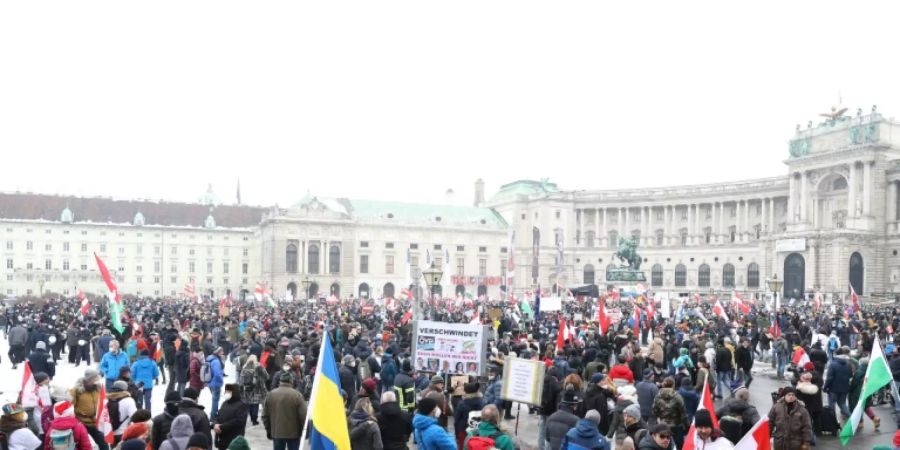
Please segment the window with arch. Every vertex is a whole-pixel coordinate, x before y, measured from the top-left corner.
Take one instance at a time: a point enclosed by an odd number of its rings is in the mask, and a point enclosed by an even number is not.
[[[590,264],[584,265],[583,274],[583,284],[595,284],[595,273],[594,266]]]
[[[725,288],[735,288],[735,269],[733,265],[727,262],[723,267],[722,282],[722,286]]]
[[[585,246],[588,247],[594,247],[595,233],[592,231],[587,231],[585,234]]]
[[[759,265],[756,263],[749,263],[747,270],[747,288],[760,288],[759,269]]]
[[[614,230],[609,232],[608,237],[608,247],[611,248],[617,248],[618,242],[618,232]]]
[[[383,292],[383,297],[388,298],[393,298],[395,294],[395,288],[393,284],[389,282],[384,285]]]
[[[308,260],[308,273],[313,274],[319,274],[320,253],[318,244],[309,244],[307,260]]]
[[[710,266],[705,263],[699,266],[698,271],[698,287],[710,287]]]
[[[678,264],[675,269],[675,287],[686,287],[686,267],[682,264]]]
[[[293,243],[289,243],[286,248],[286,264],[285,268],[286,272],[291,273],[296,273],[298,268],[298,250],[297,245]]]
[[[655,233],[655,237],[656,245],[659,246],[663,246],[664,244],[664,232],[662,229],[658,229]]]
[[[651,272],[651,286],[655,287],[659,287],[663,286],[663,268],[661,264],[653,264]]]
[[[339,245],[331,245],[329,251],[329,273],[334,274],[340,273],[340,257],[341,253]]]

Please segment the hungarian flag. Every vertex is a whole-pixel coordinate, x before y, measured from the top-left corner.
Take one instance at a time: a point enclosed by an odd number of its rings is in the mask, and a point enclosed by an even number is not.
[[[855,291],[851,283],[850,285],[851,297],[851,301],[853,309],[853,313],[855,314],[860,311],[860,307],[859,298],[858,294]]]
[[[718,420],[716,416],[713,400],[710,393],[710,389],[707,383],[707,379],[704,379],[704,385],[700,401],[697,410],[705,409],[709,411],[714,429],[718,429]],[[692,422],[684,441],[682,450],[694,450],[696,447],[695,437],[696,439],[696,428],[694,422]]]
[[[804,367],[806,363],[810,362],[810,359],[808,355],[805,351],[802,346],[797,346],[793,354],[792,361],[795,366],[800,368]]]
[[[81,315],[84,316],[89,312],[90,303],[87,299],[82,289],[79,289],[78,293],[78,297],[81,303],[80,312]]]
[[[101,384],[98,404],[99,404],[95,421],[97,427],[104,436],[105,440],[108,444],[112,444],[114,441],[114,431],[108,414],[105,388]]]
[[[413,315],[411,311],[406,311],[402,317],[401,318],[401,324],[404,325],[409,322],[412,318]]]
[[[24,369],[19,399],[19,403],[27,407],[32,406],[38,406],[42,408],[48,405],[44,405],[38,393],[38,386],[34,378],[29,362],[24,362]]]
[[[734,450],[772,450],[768,417],[764,415],[744,436],[734,447]]]
[[[105,264],[99,256],[95,253],[94,256],[101,275],[109,291],[109,307],[112,326],[121,334],[124,330],[121,320],[121,316],[125,313],[121,301],[121,297],[116,285],[113,280]]]
[[[598,317],[599,327],[601,334],[606,334],[609,328],[610,324],[610,320],[607,314],[605,306],[605,298],[601,298],[598,310]]]
[[[877,335],[876,334],[872,348],[872,353],[865,374],[861,392],[859,399],[852,412],[850,418],[844,425],[840,432],[840,439],[843,446],[846,446],[855,433],[860,422],[866,404],[870,397],[892,381],[892,375],[886,360]]]

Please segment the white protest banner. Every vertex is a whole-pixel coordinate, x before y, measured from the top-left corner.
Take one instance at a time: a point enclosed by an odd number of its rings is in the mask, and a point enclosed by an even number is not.
[[[506,358],[502,379],[501,398],[506,400],[533,405],[540,406],[541,402],[545,366],[541,361],[515,358]]]
[[[487,343],[485,326],[479,324],[473,325],[420,320],[416,322],[413,329],[413,357],[415,370],[425,372],[462,375],[473,374],[480,375],[484,373],[484,358],[487,351]]]
[[[547,297],[540,299],[540,312],[561,311],[561,297]]]
[[[661,314],[664,319],[669,319],[671,315],[671,305],[668,293],[657,293],[655,297],[660,303],[660,307],[659,309]]]

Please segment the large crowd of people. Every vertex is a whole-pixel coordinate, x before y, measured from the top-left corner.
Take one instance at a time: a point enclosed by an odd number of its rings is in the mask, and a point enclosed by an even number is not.
[[[19,402],[2,406],[0,442],[7,449],[250,449],[245,433],[251,427],[263,427],[275,450],[299,448],[323,338],[328,337],[334,348],[351,447],[357,449],[407,450],[414,443],[422,450],[509,450],[526,445],[509,430],[517,409],[502,396],[504,362],[511,357],[540,360],[545,368],[540,404],[528,405],[517,413],[536,416],[538,425],[536,446],[541,450],[584,449],[684,449],[686,436],[703,449],[730,449],[763,417],[768,417],[775,450],[807,449],[846,420],[859,397],[875,336],[881,340],[895,380],[900,380],[900,347],[894,345],[894,330],[900,331],[900,311],[894,307],[862,307],[858,312],[801,302],[778,311],[761,303],[730,311],[727,321],[706,298],[693,297],[669,311],[660,311],[662,305],[604,295],[603,299],[577,298],[562,302],[562,311],[540,311],[539,301],[470,300],[462,298],[422,300],[417,309],[421,319],[489,326],[492,331],[483,373],[456,374],[423,370],[412,360],[412,308],[409,300],[331,299],[271,303],[245,300],[126,299],[121,330],[112,324],[106,302],[97,300],[83,316],[77,298],[9,304],[0,317],[0,331],[9,343],[8,362],[15,368],[27,362],[35,383],[34,391],[23,392]],[[772,394],[774,403],[769,411],[759,410],[750,399],[754,363],[771,365],[783,387]],[[78,380],[56,378],[57,365],[84,367]],[[700,406],[705,385],[716,404],[714,412]],[[873,430],[884,427],[870,405],[864,410]],[[623,311],[601,327],[598,309]],[[809,363],[791,364],[798,346],[808,355]],[[560,347],[557,336],[561,321],[572,330]],[[208,411],[197,399],[207,389],[213,401]],[[900,407],[895,388],[880,397]],[[165,390],[164,404],[154,404],[153,391]],[[224,375],[229,364],[234,366],[233,377]],[[697,433],[687,436],[692,423]],[[900,436],[890,448],[900,447]]]

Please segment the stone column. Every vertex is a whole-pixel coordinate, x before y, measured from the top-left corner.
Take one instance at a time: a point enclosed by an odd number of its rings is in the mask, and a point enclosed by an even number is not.
[[[323,239],[322,243],[320,259],[320,274],[328,274],[328,242]]]
[[[868,161],[863,163],[864,172],[863,177],[864,182],[863,185],[863,214],[867,216],[871,214],[871,200],[873,193],[871,171],[875,161]]]
[[[604,245],[605,239],[601,235],[600,230],[601,232],[600,225],[600,209],[596,207],[595,212],[594,225],[595,239],[598,247]]]
[[[796,189],[795,174],[791,172],[789,179],[789,187],[788,206],[787,223],[793,222],[795,208],[794,207],[795,203]]]
[[[718,221],[717,212],[717,203],[712,201],[710,206],[711,212],[711,236],[710,243],[715,245],[718,241],[717,232]]]
[[[629,207],[625,207],[624,209],[623,207],[624,220],[624,224],[625,236],[630,238],[631,234],[631,230],[630,209]]]
[[[774,234],[775,232],[775,223],[774,219],[775,215],[775,198],[768,198],[769,208],[769,212],[768,216],[769,222],[769,233]]]
[[[719,230],[718,230],[720,242],[724,243],[726,241],[724,237],[724,214],[725,206],[724,202],[720,202],[719,219]]]
[[[610,244],[608,241],[609,235],[608,220],[609,212],[608,208],[603,208],[603,243],[604,241],[608,247]]]
[[[761,217],[760,222],[761,230],[761,234],[765,234],[768,230],[768,208],[769,206],[767,201],[768,199],[764,198],[760,199],[761,209]]]
[[[688,226],[687,224],[688,232],[688,245],[694,245],[695,234],[694,230],[695,214],[693,209],[695,205],[687,204]]]
[[[896,232],[897,228],[896,224],[897,210],[897,182],[895,181],[888,182],[887,204],[885,209],[886,213],[885,221],[887,224],[887,232],[892,234]]]
[[[663,206],[664,223],[663,230],[663,237],[664,235],[663,244],[667,246],[669,242],[670,226],[671,217],[670,216],[670,207],[670,205]]]
[[[856,217],[856,188],[857,184],[856,171],[856,165],[855,161],[850,163],[849,171],[848,188],[849,191],[848,196],[848,217]]]
[[[801,171],[800,184],[801,182],[800,188],[801,198],[799,206],[800,208],[800,218],[801,222],[807,222],[808,220],[809,199],[808,198],[808,180],[806,171]]]
[[[648,215],[646,209],[648,208],[645,206],[640,207],[640,221],[641,237],[640,241],[641,245],[646,245],[648,236],[647,229],[647,217]]]
[[[626,209],[621,207],[618,210],[618,218],[617,222],[618,222],[619,237],[626,237],[627,235],[624,229],[625,227],[625,213]]]

